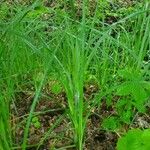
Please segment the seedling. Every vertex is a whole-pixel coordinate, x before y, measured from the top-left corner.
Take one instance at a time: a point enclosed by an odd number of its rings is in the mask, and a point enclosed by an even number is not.
[[[38,129],[39,128],[41,127],[41,124],[38,117],[33,117],[32,120],[33,126]]]

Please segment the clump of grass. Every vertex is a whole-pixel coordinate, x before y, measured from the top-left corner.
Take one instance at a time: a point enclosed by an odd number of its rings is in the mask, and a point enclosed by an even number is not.
[[[101,21],[98,29],[97,24],[97,19],[98,7],[96,7],[94,16],[92,20],[86,17],[87,9],[86,0],[83,0],[82,5],[82,17],[81,22],[79,22],[68,15],[62,16],[56,12],[55,17],[58,17],[59,25],[52,20],[51,33],[45,33],[45,29],[49,28],[49,22],[41,20],[38,15],[32,20],[27,16],[29,11],[31,16],[33,9],[41,4],[37,1],[30,7],[18,12],[14,18],[8,23],[4,24],[0,23],[4,30],[0,30],[1,34],[0,45],[0,59],[2,63],[0,67],[0,89],[2,93],[0,96],[0,141],[1,139],[0,149],[11,149],[13,142],[10,134],[11,128],[9,123],[10,115],[10,111],[9,107],[12,102],[15,104],[15,91],[21,87],[26,81],[25,76],[29,76],[30,83],[32,82],[35,87],[35,94],[25,128],[22,149],[25,150],[27,146],[28,133],[30,126],[34,110],[37,103],[40,99],[42,88],[46,82],[50,72],[54,73],[62,83],[67,96],[69,111],[68,113],[74,129],[74,141],[77,149],[82,150],[84,146],[84,138],[87,120],[91,112],[89,111],[97,105],[99,106],[102,99],[108,97],[107,102],[110,106],[112,101],[111,97],[118,86],[120,79],[116,72],[123,68],[131,68],[137,71],[143,71],[146,75],[149,71],[149,67],[145,66],[143,62],[149,48],[150,41],[149,30],[150,23],[149,6],[149,2],[140,10],[110,25]],[[95,98],[89,102],[85,101],[83,88],[86,80],[87,71],[95,76],[101,90]],[[39,145],[40,146],[52,131],[50,129],[41,141]],[[69,1],[72,7],[74,13],[74,1]],[[38,79],[38,81],[34,79],[39,75],[41,75]],[[49,11],[55,12],[53,9]],[[129,26],[126,26],[127,22]]]

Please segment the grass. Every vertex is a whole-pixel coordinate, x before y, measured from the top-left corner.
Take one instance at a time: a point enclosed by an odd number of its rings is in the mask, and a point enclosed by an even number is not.
[[[49,81],[49,79],[53,74],[56,80],[60,82],[66,94],[68,107],[66,110],[67,114],[72,124],[73,138],[73,144],[63,148],[75,147],[80,150],[84,149],[86,138],[86,131],[88,119],[94,109],[100,106],[105,98],[108,105],[113,105],[113,98],[118,88],[124,81],[119,75],[119,71],[123,69],[130,70],[134,70],[140,73],[146,86],[146,92],[150,92],[150,85],[145,82],[149,80],[150,73],[149,69],[150,65],[149,60],[150,36],[150,22],[149,7],[150,5],[148,1],[142,2],[143,6],[134,10],[132,14],[127,14],[125,18],[122,18],[116,22],[110,24],[105,21],[105,18],[100,18],[99,24],[97,24],[100,3],[98,1],[92,18],[87,15],[91,9],[86,5],[88,1],[84,0],[81,4],[82,8],[81,18],[77,20],[75,15],[76,7],[74,1],[68,1],[72,9],[71,14],[65,10],[59,8],[56,3],[56,10],[51,7],[44,9],[45,7],[40,1],[36,1],[31,5],[29,7],[16,5],[14,8],[10,8],[15,15],[3,17],[0,21],[0,31],[1,35],[0,42],[0,58],[1,62],[0,71],[0,88],[1,92],[0,99],[0,149],[7,150],[20,146],[24,150],[29,146],[28,144],[29,130],[31,126],[31,122],[36,106],[41,99],[41,95],[43,94],[43,89]],[[26,85],[28,86],[32,86],[34,90],[34,97],[26,123],[22,145],[14,145],[14,137],[11,133],[12,128],[10,122],[12,113],[10,107],[14,107],[17,113],[17,101],[16,97],[17,91],[24,91]],[[91,82],[98,85],[100,89],[92,99],[86,101],[84,94],[84,88],[89,76],[93,78]],[[39,148],[52,132],[60,123],[63,119],[60,117],[52,127],[45,134],[39,143],[37,149]],[[136,102],[130,98],[128,100],[133,101],[132,107],[136,108]],[[146,98],[146,101],[142,99],[143,106],[149,99],[149,94]],[[45,19],[43,13],[45,13],[45,18],[47,15],[49,19]],[[137,82],[136,75],[133,80]],[[62,1],[61,4],[67,6]]]
[[[64,33],[65,34],[64,38],[62,42],[62,47],[61,45],[60,50],[61,54],[60,59],[63,58],[62,61],[56,56],[55,57],[60,67],[58,67],[58,71],[60,75],[63,78],[59,79],[62,81],[67,95],[69,108],[70,112],[69,114],[73,124],[74,128],[74,141],[76,145],[80,150],[83,149],[83,141],[85,125],[86,121],[85,116],[83,116],[84,111],[85,113],[85,108],[83,90],[85,79],[85,74],[87,69],[88,63],[86,59],[87,59],[87,54],[89,51],[85,46],[85,17],[85,7],[84,9],[85,4],[83,2],[83,16],[82,21],[78,28],[76,28],[77,32],[79,32],[79,37],[78,35],[72,36],[74,33],[72,33],[71,26],[67,19],[66,21],[66,25],[68,25]]]

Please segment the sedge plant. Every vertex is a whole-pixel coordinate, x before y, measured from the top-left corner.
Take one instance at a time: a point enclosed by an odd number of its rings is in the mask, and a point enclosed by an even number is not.
[[[65,23],[66,27],[63,31],[62,29],[61,31],[64,36],[64,38],[59,48],[59,50],[55,57],[55,60],[58,65],[57,66],[58,71],[59,75],[59,80],[63,83],[67,97],[69,110],[69,115],[73,125],[74,129],[74,143],[76,144],[76,148],[80,150],[84,149],[83,148],[84,138],[84,133],[86,125],[87,117],[87,110],[88,108],[84,98],[84,92],[83,90],[85,81],[85,77],[88,66],[90,61],[92,57],[93,51],[88,47],[86,43],[87,39],[86,31],[85,4],[85,0],[83,2],[83,7],[82,20],[80,23],[74,22],[76,25],[74,26],[70,20],[71,19],[65,18]],[[58,39],[59,41],[59,36]]]

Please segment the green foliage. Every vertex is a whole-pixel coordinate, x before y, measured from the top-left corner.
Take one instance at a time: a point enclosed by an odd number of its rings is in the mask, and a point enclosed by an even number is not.
[[[121,76],[124,81],[118,88],[116,94],[120,96],[131,96],[131,100],[134,107],[135,106],[138,110],[140,112],[144,112],[145,110],[145,104],[149,97],[148,90],[150,85],[149,82],[144,80],[143,75],[140,70],[135,70],[128,68],[129,69],[119,70],[119,76]]]
[[[96,76],[92,74],[89,74],[87,71],[86,76],[86,82],[88,83],[97,85],[99,81],[98,80]]]
[[[119,70],[118,73],[121,78],[121,82],[122,82],[117,88],[116,95],[120,96],[115,105],[115,109],[117,112],[119,120],[119,122],[123,122],[129,124],[130,124],[131,121],[134,114],[133,108],[135,107],[138,111],[144,113],[145,111],[146,106],[146,102],[148,101],[150,89],[149,90],[150,86],[149,81],[145,81],[145,80],[141,71],[134,70],[130,68],[127,69]]]
[[[121,1],[115,0],[99,0],[97,1],[98,5],[98,11],[96,13],[96,18],[100,20],[109,20],[111,24],[112,23],[119,19],[120,19],[128,15],[133,13],[135,11],[141,8],[142,3],[138,2],[137,2],[135,6],[134,2],[131,2],[131,4],[128,4],[128,2]]]
[[[45,93],[43,86],[49,84],[49,81],[45,81],[54,73],[55,76],[59,75],[55,83],[48,88],[57,95],[62,89],[60,82],[62,83],[67,96],[70,120],[72,121],[74,141],[77,149],[83,150],[84,134],[88,117],[95,106],[100,104],[100,101],[107,96],[107,104],[112,106],[112,97],[117,94],[119,98],[115,107],[119,115],[113,116],[104,120],[102,125],[104,129],[113,130],[119,128],[121,122],[129,123],[132,116],[133,106],[137,108],[139,112],[144,112],[144,105],[147,100],[150,89],[150,84],[143,78],[143,74],[140,69],[147,49],[149,48],[149,17],[147,13],[140,14],[136,12],[117,22],[111,25],[103,22],[108,16],[111,20],[111,17],[119,18],[129,13],[128,10],[117,10],[114,1],[99,0],[91,6],[95,12],[96,16],[89,18],[93,15],[88,12],[88,5],[85,0],[78,5],[75,1],[61,0],[50,2],[50,6],[45,6],[42,1],[36,0],[34,4],[32,0],[27,2],[23,1],[21,6],[17,0],[15,3],[2,3],[0,10],[0,59],[1,63],[0,68],[0,88],[1,92],[0,99],[0,141],[0,149],[6,149],[13,148],[11,139],[10,118],[10,103],[16,104],[17,102],[12,102],[20,91],[31,93],[29,88],[24,90],[24,85],[29,87],[32,86],[36,87],[35,92],[31,91],[34,96],[29,115],[25,129],[22,150],[27,149],[28,132],[31,124],[36,128],[40,128],[41,124],[38,117],[33,117],[34,110],[38,101]],[[94,99],[86,101],[84,97],[84,86],[86,82],[98,84],[101,90]],[[40,143],[44,143],[44,140],[47,139],[54,128],[55,124],[42,139]],[[119,71],[119,81],[117,72],[118,68],[127,66],[127,70]],[[113,88],[117,85],[118,80],[120,85],[115,93]],[[80,19],[77,21],[75,12],[78,10],[79,14],[77,14]],[[86,80],[87,71],[89,75]],[[128,24],[128,20],[133,23]],[[138,67],[140,71],[135,71]],[[3,21],[6,17],[10,18]],[[133,67],[132,71],[129,67]],[[26,4],[30,5],[29,8]],[[13,14],[11,11],[13,8]]]
[[[119,128],[120,126],[120,124],[118,118],[116,117],[110,116],[112,117],[107,118],[103,120],[102,127],[107,130],[112,130],[113,131]]]
[[[42,17],[42,15],[49,13],[49,9],[46,7],[42,5],[40,5],[35,8],[33,8],[35,9],[31,11],[27,14],[26,18],[27,17],[31,19],[37,18],[38,17]]]
[[[36,73],[38,72],[36,72],[33,76],[33,78],[36,88],[38,87],[40,83],[44,76],[45,75],[41,72]]]
[[[138,111],[144,113],[145,111],[146,106],[146,102],[148,101],[150,90],[150,83],[144,79],[142,70],[139,71],[129,68],[127,69],[123,69],[118,71],[118,74],[121,78],[120,77],[121,83],[117,88],[116,95],[119,96],[116,103],[115,104],[115,109],[118,115],[115,118],[113,117],[108,118],[104,119],[103,124],[102,123],[103,128],[110,130],[115,130],[113,129],[120,127],[117,125],[123,123],[130,124],[134,114],[133,108],[135,107]],[[110,103],[112,98],[113,97],[108,97],[109,100],[110,98]]]
[[[38,117],[33,117],[32,120],[33,126],[36,128],[40,128],[41,126],[41,124]]]
[[[118,141],[117,146],[117,150],[149,150],[150,148],[150,129],[146,129],[142,131],[143,130],[137,129],[133,129],[129,131],[124,135],[126,136],[121,137]]]
[[[130,100],[130,99],[125,98],[127,99],[120,98],[122,99],[119,99],[115,105],[117,113],[118,113],[119,121],[122,122],[129,124],[130,124],[133,114],[132,104]]]
[[[11,133],[10,129],[11,131],[9,121],[8,107],[5,106],[8,106],[8,101],[1,96],[0,97],[0,109],[1,107],[0,112],[0,149],[2,150],[6,150],[4,149],[9,150],[11,149],[11,143],[12,145],[11,140],[10,131]]]
[[[51,88],[50,86],[52,93],[57,94],[58,94],[62,91],[62,87],[59,82],[53,82],[55,83],[51,84]]]
[[[117,113],[117,115],[116,116],[112,116],[104,119],[102,123],[102,127],[107,130],[111,130],[113,131],[120,128],[122,124],[123,123],[130,124],[133,116],[134,114],[132,107],[132,104],[129,99],[122,99],[124,98],[120,99],[116,102],[118,103],[115,103],[114,111],[118,112]]]
[[[2,2],[0,5],[0,19],[6,19],[6,15],[7,16],[9,12],[9,8],[6,2]]]

